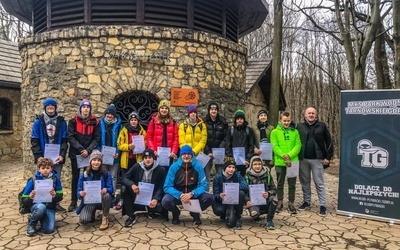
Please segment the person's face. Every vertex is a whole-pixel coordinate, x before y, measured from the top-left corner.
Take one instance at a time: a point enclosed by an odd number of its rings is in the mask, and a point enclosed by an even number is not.
[[[113,121],[115,117],[115,116],[110,113],[109,113],[105,115],[106,120],[109,121]]]
[[[135,118],[131,118],[130,121],[130,125],[134,127],[137,127],[138,123],[138,120]]]
[[[51,105],[47,105],[45,109],[46,114],[50,116],[52,116],[56,113],[56,109],[55,106]]]
[[[191,155],[193,154],[185,153],[183,154],[182,155],[182,161],[185,163],[189,163],[192,159],[193,156]]]
[[[162,116],[166,116],[167,115],[169,111],[168,107],[164,106],[162,106],[159,111]]]
[[[153,165],[154,161],[154,158],[151,156],[145,156],[143,160],[145,165],[146,166],[148,167]]]
[[[193,121],[195,121],[197,118],[197,113],[195,112],[193,112],[189,114],[189,119]]]
[[[257,160],[255,160],[254,162],[253,160],[252,169],[257,173],[261,172],[262,168],[263,168],[262,163],[261,161]]]
[[[81,112],[82,116],[86,117],[89,116],[90,112],[90,106],[86,105],[83,105],[81,109]]]
[[[314,122],[317,116],[317,113],[315,109],[311,107],[309,108],[307,108],[305,112],[305,119],[309,122]]]
[[[217,114],[218,114],[218,110],[215,108],[211,108],[209,112],[209,113],[212,118],[216,118]]]
[[[40,165],[38,170],[40,174],[44,177],[48,177],[52,171],[52,167],[49,165]]]
[[[268,117],[267,114],[263,113],[259,115],[259,121],[263,123],[267,121]]]
[[[291,120],[290,116],[282,116],[281,120],[280,118],[281,124],[282,124],[284,128],[288,128],[291,122]]]
[[[228,175],[233,175],[236,170],[236,169],[235,165],[228,165],[225,170],[225,173]]]
[[[91,164],[91,168],[94,170],[98,170],[102,164],[102,161],[100,159],[94,158],[96,159],[92,159]]]
[[[238,117],[236,120],[236,125],[240,126],[244,124],[244,119],[242,117]]]

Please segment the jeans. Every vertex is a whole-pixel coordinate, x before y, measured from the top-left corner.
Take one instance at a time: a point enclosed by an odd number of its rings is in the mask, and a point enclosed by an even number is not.
[[[32,222],[35,226],[39,221],[40,223],[42,232],[48,234],[52,233],[55,229],[55,210],[49,209],[47,209],[45,204],[41,203],[35,203],[31,208],[31,217],[29,218],[29,222]]]
[[[112,177],[113,189],[115,193],[116,190],[117,182],[119,166],[119,163],[114,163],[113,165],[109,165],[103,164],[104,167],[111,173]]]

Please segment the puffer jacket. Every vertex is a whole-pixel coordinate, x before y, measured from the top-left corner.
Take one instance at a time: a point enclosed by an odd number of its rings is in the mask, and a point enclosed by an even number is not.
[[[153,149],[151,150],[157,151],[162,145],[163,136],[164,132],[164,128],[163,124],[159,121],[157,112],[152,117],[148,125],[147,132],[147,137],[146,137],[148,148]],[[178,124],[171,118],[173,121],[166,125],[167,133],[167,146],[171,148],[171,152],[176,155],[178,154],[179,146]]]
[[[245,160],[249,162],[251,157],[254,155],[254,132],[252,128],[248,126],[248,124],[246,120],[242,126],[238,126],[234,125],[233,128],[233,134],[232,131],[232,127],[228,128],[226,135],[225,144],[225,150],[226,156],[231,157],[233,157],[233,152],[232,148],[235,147],[244,147],[245,149]]]
[[[204,150],[207,140],[207,127],[203,120],[199,118],[193,132],[193,129],[189,122],[186,120],[182,123],[179,126],[179,146],[181,147],[185,145],[189,145],[192,149],[195,155],[197,155]]]
[[[272,145],[273,145],[274,159],[275,166],[279,166],[281,167],[286,166],[286,162],[282,159],[283,155],[288,154],[291,162],[295,162],[299,161],[298,155],[301,149],[301,145],[300,136],[298,130],[291,127],[285,129],[279,121],[277,128],[272,131],[270,137]]]
[[[89,119],[83,120],[77,113],[68,121],[68,128],[67,132],[68,140],[70,144],[69,152],[69,156],[71,159],[75,159],[77,155],[80,155],[82,150],[87,150],[89,155],[90,155],[93,150],[97,148],[100,142],[100,128],[99,123],[95,116],[91,115]]]
[[[119,149],[121,153],[120,157],[120,167],[124,169],[128,169],[129,153],[130,153],[129,146],[129,132],[127,128],[123,127],[120,132],[118,138],[118,142],[117,144]],[[143,135],[146,146],[146,132],[143,127],[140,125],[140,131],[138,135]],[[136,162],[140,162],[142,159],[142,155],[140,154],[136,154]]]
[[[205,123],[207,127],[207,142],[204,151],[205,155],[206,154],[212,153],[212,148],[224,148],[225,146],[225,141],[226,133],[228,129],[228,125],[225,118],[219,115],[217,115],[216,119],[214,122],[211,118],[209,114],[208,114],[204,120]]]
[[[215,201],[219,202],[220,203],[222,202],[222,198],[220,196],[221,193],[223,193],[223,183],[239,183],[239,190],[246,192],[244,193],[248,193],[249,189],[249,188],[245,180],[241,175],[239,171],[235,171],[232,176],[232,177],[228,179],[224,176],[222,172],[220,172],[214,177],[213,184],[213,193]],[[250,200],[249,199],[246,194],[246,199],[245,197],[246,202]]]

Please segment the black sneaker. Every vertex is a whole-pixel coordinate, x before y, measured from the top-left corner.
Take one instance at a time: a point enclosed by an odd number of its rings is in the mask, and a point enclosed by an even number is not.
[[[176,225],[180,224],[180,220],[179,218],[180,214],[180,210],[176,207],[172,212],[173,216],[172,220],[172,224]]]
[[[36,233],[36,224],[32,222],[29,222],[27,226],[27,230],[26,235],[30,237],[34,236]]]
[[[56,208],[56,212],[66,212],[66,209],[61,206],[62,205],[57,204]]]
[[[128,218],[125,222],[125,227],[130,227],[134,224],[135,224],[137,220],[136,217],[137,216],[132,216],[134,217],[128,217]]]
[[[320,210],[319,215],[324,217],[325,216],[327,215],[326,208],[325,206],[320,206]]]
[[[242,229],[243,224],[241,219],[238,219],[236,223],[236,228],[238,229]]]
[[[292,204],[288,205],[289,212],[292,214],[297,214],[297,212],[296,208],[292,205],[290,205]]]
[[[298,207],[298,210],[302,211],[305,210],[309,210],[310,208],[310,204],[308,202],[304,202],[301,206]]]
[[[77,202],[76,201],[72,201],[68,208],[68,212],[73,212],[77,207]]]

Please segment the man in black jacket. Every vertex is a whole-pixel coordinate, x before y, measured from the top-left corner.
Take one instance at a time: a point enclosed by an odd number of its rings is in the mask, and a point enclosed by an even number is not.
[[[132,167],[126,174],[121,183],[126,186],[127,192],[124,193],[123,214],[127,214],[129,216],[125,223],[125,227],[129,227],[136,222],[135,211],[147,211],[151,214],[156,212],[162,214],[168,220],[168,212],[162,207],[161,203],[164,193],[163,188],[165,177],[165,169],[159,166],[155,159],[155,152],[151,149],[146,149],[143,153],[143,159],[140,163],[135,163]],[[151,201],[149,205],[145,205],[135,204],[136,197],[140,192],[140,182],[155,184],[154,187]]]
[[[333,146],[330,133],[324,122],[317,121],[317,110],[313,107],[308,107],[305,112],[305,117],[304,122],[298,125],[297,128],[299,132],[302,144],[302,148],[299,155],[300,163],[299,177],[303,193],[303,204],[297,209],[302,210],[310,209],[311,197],[311,173],[312,175],[319,199],[320,207],[319,215],[326,216],[326,199],[324,179],[324,169],[329,165],[333,155]]]

